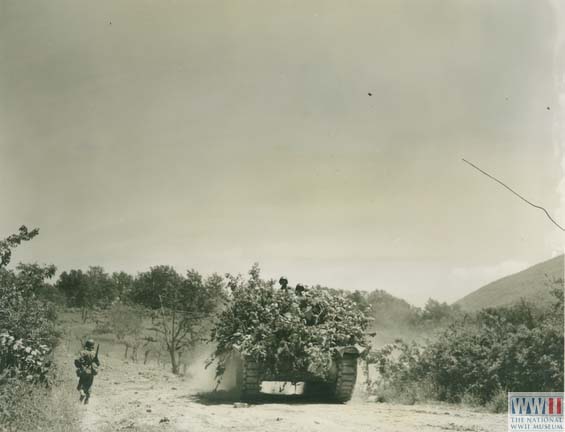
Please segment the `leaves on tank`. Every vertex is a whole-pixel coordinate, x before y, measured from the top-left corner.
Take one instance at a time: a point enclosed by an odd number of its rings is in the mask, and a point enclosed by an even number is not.
[[[226,362],[235,349],[245,355],[251,356],[267,374],[277,375],[283,372],[286,376],[308,372],[321,378],[327,377],[332,359],[338,347],[365,343],[364,333],[369,320],[353,301],[323,288],[311,288],[299,295],[293,290],[285,290],[275,289],[273,281],[261,281],[257,275],[252,274],[251,280],[247,281],[227,275],[230,280],[231,296],[226,306],[217,316],[211,338],[217,345],[216,349],[210,361],[217,360],[216,376],[220,379],[225,369]]]

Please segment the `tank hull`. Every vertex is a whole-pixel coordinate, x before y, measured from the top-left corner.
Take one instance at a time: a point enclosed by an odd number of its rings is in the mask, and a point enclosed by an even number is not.
[[[261,397],[261,382],[266,381],[278,381],[305,382],[304,395],[308,397],[321,398],[341,402],[345,402],[351,399],[357,378],[357,361],[362,351],[358,346],[339,348],[333,359],[327,378],[322,378],[306,371],[291,371],[274,375],[267,372],[252,358],[238,352],[235,357],[236,377],[236,388],[240,399],[246,401],[255,400]]]

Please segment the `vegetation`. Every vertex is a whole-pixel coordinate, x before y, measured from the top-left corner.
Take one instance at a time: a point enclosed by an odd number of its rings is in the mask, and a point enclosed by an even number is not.
[[[39,233],[39,229],[33,229],[30,232],[26,226],[21,226],[17,234],[13,234],[2,240],[0,240],[0,268],[5,268],[10,262],[12,254],[12,250],[18,246],[24,241],[28,241],[34,238]]]
[[[124,345],[126,358],[130,349],[133,359],[137,359],[137,351],[140,346],[155,344],[164,346],[170,358],[172,371],[179,374],[180,358],[194,347],[208,330],[211,322],[210,315],[217,309],[225,295],[223,278],[216,274],[205,278],[192,269],[183,276],[170,266],[156,266],[135,276],[122,272],[116,272],[110,275],[99,266],[91,266],[87,271],[73,270],[62,272],[53,290],[60,295],[58,302],[68,307],[80,309],[82,321],[92,320],[96,322],[95,334],[115,333],[118,343]],[[151,323],[147,323],[146,319],[151,319]]]
[[[12,385],[0,384],[0,431],[53,432],[74,432],[81,429],[78,424],[80,412],[76,410],[76,383],[71,374],[65,372],[70,362],[70,354],[66,352],[63,345],[57,345],[57,355],[49,371],[50,383],[48,387],[22,381],[18,381]]]
[[[11,250],[22,242],[30,240],[37,235],[38,230],[28,231],[26,227],[21,227],[18,234],[11,235],[7,239],[0,241],[0,405],[0,424],[9,424],[15,421],[18,412],[16,404],[22,394],[38,385],[48,385],[51,380],[50,371],[52,363],[51,354],[57,340],[54,307],[47,299],[50,286],[45,282],[55,274],[55,266],[25,265],[18,265],[15,270],[7,269],[11,256]]]
[[[371,391],[381,400],[408,402],[429,399],[452,402],[471,402],[502,410],[505,391],[559,391],[563,386],[563,279],[552,273],[544,276],[545,292],[552,292],[552,303],[523,301],[509,306],[484,308],[475,312],[464,312],[459,305],[450,305],[430,299],[422,309],[380,290],[371,292],[335,290],[320,286],[311,287],[300,293],[276,288],[274,280],[262,280],[258,264],[252,266],[248,277],[214,274],[205,278],[193,269],[182,275],[170,266],[156,266],[134,276],[123,272],[108,273],[101,267],[92,266],[85,270],[72,270],[61,273],[56,283],[51,283],[57,269],[53,265],[21,264],[8,268],[14,248],[35,237],[39,231],[21,227],[18,232],[0,241],[0,425],[25,424],[19,413],[23,404],[43,407],[31,395],[41,395],[42,401],[56,394],[57,389],[48,386],[57,381],[53,361],[53,352],[58,340],[56,308],[63,306],[80,309],[82,322],[96,322],[95,331],[100,334],[111,333],[135,360],[138,347],[150,345],[169,357],[172,371],[179,374],[182,358],[209,334],[216,348],[209,361],[217,360],[216,373],[220,380],[231,354],[237,350],[259,362],[268,374],[292,376],[293,371],[306,371],[321,378],[327,377],[335,350],[344,345],[367,344],[367,330],[373,330],[381,340],[405,338],[369,351],[365,358],[366,364],[378,369],[378,378],[368,383]]]
[[[405,329],[414,327],[417,323],[419,315],[419,309],[411,305],[407,301],[395,297],[383,290],[376,290],[368,294],[367,301],[371,306],[371,314],[373,318],[373,327],[377,329],[388,329],[393,328],[397,330],[401,328]]]
[[[153,311],[155,324],[151,329],[161,335],[169,354],[173,373],[179,373],[180,358],[184,351],[192,349],[201,339],[205,330],[205,321],[215,311],[224,295],[223,288],[223,279],[216,274],[204,279],[197,271],[189,270],[184,278],[171,267],[167,266],[156,266],[145,272],[138,275],[134,282],[131,297],[132,301]]]
[[[372,352],[366,360],[378,367],[379,379],[370,384],[373,392],[378,395],[405,401],[408,394],[413,400],[428,398],[452,402],[471,400],[484,405],[492,403],[505,391],[561,391],[563,387],[564,353],[563,336],[563,290],[556,287],[553,291],[555,299],[551,309],[543,309],[524,301],[514,306],[485,309],[473,315],[467,315],[459,319],[443,331],[438,338],[424,345],[399,341]],[[562,280],[555,283],[562,286]]]
[[[365,343],[365,330],[369,320],[352,300],[320,288],[311,288],[299,295],[293,290],[275,289],[273,281],[263,281],[259,275],[259,269],[256,264],[249,273],[250,277],[247,281],[228,275],[231,294],[227,305],[217,317],[212,333],[212,341],[216,343],[216,349],[210,361],[217,360],[216,374],[220,380],[225,370],[227,361],[235,350],[254,359],[268,374],[277,375],[282,372],[287,376],[293,376],[294,371],[305,371],[322,378],[327,376],[334,355],[339,347]]]
[[[116,298],[118,293],[123,289],[121,280],[118,278],[112,278],[102,267],[96,266],[92,266],[85,272],[78,270],[73,270],[61,274],[57,283],[57,287],[64,295],[68,306],[80,308],[83,322],[87,320],[96,308],[107,308]]]
[[[143,320],[145,313],[142,307],[128,305],[121,303],[116,303],[108,310],[107,322],[107,329],[116,335],[117,342],[125,346],[124,358],[128,358],[128,351],[131,347],[132,352],[132,356],[135,360],[138,347],[142,344],[144,339],[143,334]]]

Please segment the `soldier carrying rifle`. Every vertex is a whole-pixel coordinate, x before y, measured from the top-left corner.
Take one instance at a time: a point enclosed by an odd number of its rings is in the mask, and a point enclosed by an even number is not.
[[[90,390],[93,384],[94,376],[98,373],[97,369],[100,364],[98,357],[99,345],[94,352],[94,342],[92,339],[88,339],[84,345],[84,349],[80,351],[79,356],[74,362],[76,369],[77,367],[76,373],[79,378],[77,389],[80,393],[79,401],[88,404],[90,396]]]

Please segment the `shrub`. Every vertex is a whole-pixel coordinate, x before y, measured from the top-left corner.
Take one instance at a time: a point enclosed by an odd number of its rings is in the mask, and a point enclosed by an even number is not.
[[[57,361],[50,369],[50,376],[53,384],[48,387],[40,386],[17,379],[12,379],[0,386],[0,431],[53,432],[72,432],[80,429],[78,415],[76,408],[76,382],[70,374],[64,373],[62,369],[68,369],[69,354],[65,352],[58,352]],[[58,349],[65,350],[61,345]]]
[[[56,343],[58,333],[55,327],[55,313],[54,306],[48,302],[37,299],[33,289],[29,289],[28,285],[21,283],[25,275],[4,269],[0,269],[3,282],[0,286],[0,376],[18,377],[30,382],[46,382],[48,369],[50,365],[49,353]]]
[[[0,424],[10,423],[18,412],[21,401],[38,389],[37,384],[49,384],[49,375],[51,364],[51,352],[56,343],[58,333],[55,329],[55,306],[45,299],[50,297],[51,286],[45,282],[55,274],[55,267],[35,264],[19,264],[14,271],[6,268],[11,258],[11,249],[37,235],[38,230],[28,231],[26,227],[21,227],[20,232],[0,241],[0,408]]]
[[[402,342],[387,346],[368,355],[366,361],[376,364],[380,373],[379,379],[373,385],[373,393],[393,388],[398,392],[414,391],[413,387],[416,382],[419,389],[428,388],[433,396],[441,401],[456,402],[472,400],[484,405],[490,402],[495,410],[502,393],[509,391],[561,391],[563,384],[564,357],[562,309],[540,310],[524,302],[514,306],[485,309],[474,316],[468,316],[454,323],[435,340],[427,345],[408,345]],[[557,302],[563,302],[558,296]]]
[[[369,392],[386,401],[410,404],[436,398],[437,397],[432,381],[426,378],[428,373],[427,366],[422,360],[423,347],[415,343],[408,344],[400,340],[373,351],[366,356],[365,361],[377,367],[378,379],[372,382],[368,381]]]
[[[487,409],[491,412],[496,413],[504,413],[508,411],[508,393],[504,391],[500,390],[494,394],[491,399],[486,405]]]
[[[39,344],[33,340],[17,339],[7,333],[2,333],[0,336],[0,371],[3,371],[4,377],[17,378],[23,378],[26,382],[37,383],[47,383],[47,375],[51,362],[50,354],[51,349],[48,345]]]

